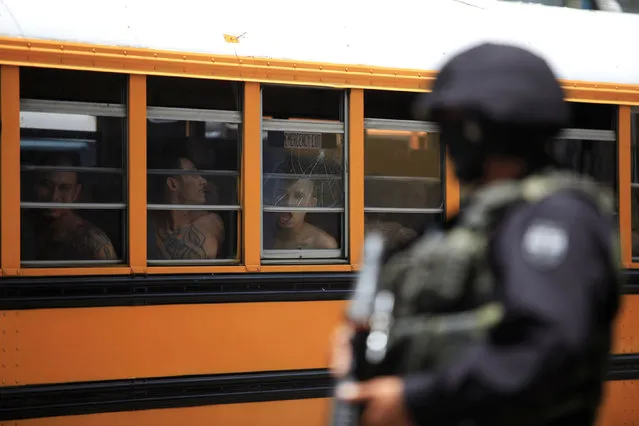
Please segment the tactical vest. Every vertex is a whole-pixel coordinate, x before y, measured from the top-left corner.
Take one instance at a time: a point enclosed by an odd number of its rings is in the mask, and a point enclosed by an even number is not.
[[[393,323],[390,330],[385,374],[404,374],[412,372],[442,369],[456,360],[470,344],[485,338],[489,330],[502,320],[504,313],[501,304],[497,302],[498,282],[489,263],[490,237],[509,209],[520,203],[534,204],[554,194],[566,191],[580,195],[587,200],[605,217],[612,217],[614,202],[612,195],[591,179],[568,171],[551,170],[521,180],[500,182],[486,186],[472,195],[471,202],[460,215],[457,224],[449,230],[426,234],[404,251],[394,254],[388,261],[380,273],[380,290],[389,290],[394,294]],[[583,409],[583,405],[597,407],[601,392],[584,392],[584,388],[599,389],[604,378],[610,342],[610,318],[601,319],[598,335],[593,338],[591,354],[584,357],[583,365],[575,366],[571,389],[562,390],[560,394],[546,392],[538,398],[512,408],[511,413],[501,409],[488,422],[491,426],[508,425],[549,425],[563,416],[562,411]],[[618,235],[611,235],[614,252],[610,258],[610,272],[620,291],[621,283]],[[617,308],[616,304],[607,315],[615,316]],[[566,301],[568,310],[571,301]]]

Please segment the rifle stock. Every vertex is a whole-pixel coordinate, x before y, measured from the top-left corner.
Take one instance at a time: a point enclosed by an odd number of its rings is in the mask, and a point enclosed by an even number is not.
[[[378,280],[384,247],[384,242],[382,236],[376,233],[371,233],[366,236],[364,243],[362,268],[356,281],[354,291],[347,312],[347,318],[355,328],[351,341],[352,353],[352,362],[347,375],[339,379],[337,385],[348,382],[367,380],[371,375],[371,369],[367,359],[367,344],[370,320],[374,312],[375,302],[378,286]],[[359,418],[363,407],[345,402],[335,398],[330,426],[356,426],[359,422]]]

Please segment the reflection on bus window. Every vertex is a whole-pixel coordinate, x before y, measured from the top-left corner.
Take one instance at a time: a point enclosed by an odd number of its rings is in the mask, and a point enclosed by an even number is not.
[[[439,219],[443,206],[442,200],[441,157],[438,134],[433,132],[427,132],[367,129],[365,135],[365,227],[367,231],[374,229],[383,232],[391,246],[401,245],[412,239],[422,232],[430,221]]]
[[[569,128],[563,130],[556,140],[549,144],[550,153],[561,165],[590,176],[612,189],[616,195],[617,184],[617,136],[616,132],[617,122],[617,111],[615,106],[570,102],[569,106],[571,110],[571,122]]]
[[[148,212],[147,253],[150,264],[185,264],[217,261],[228,262],[238,260],[239,187],[240,141],[241,116],[240,111],[241,92],[237,83],[190,79],[178,79],[163,77],[149,77],[148,94]]]
[[[443,212],[443,201],[442,156],[437,128],[432,124],[411,120],[411,110],[416,94],[399,92],[366,91],[365,96],[365,142],[364,149],[365,185],[364,189],[365,217],[365,232],[376,230],[385,236],[387,244],[391,249],[407,243],[423,232],[426,227],[441,220]]]
[[[263,186],[262,190],[263,210],[263,259],[327,259],[344,258],[345,219],[344,186],[344,126],[343,117],[344,101],[342,92],[332,90],[268,87],[263,88],[263,112],[274,118],[266,116],[263,121],[263,129],[266,133],[263,143]],[[282,96],[281,90],[287,91],[287,97]]]
[[[617,107],[610,105],[600,105],[570,102],[571,114],[571,120],[570,127],[562,131],[558,138],[548,145],[551,156],[562,166],[591,177],[612,191],[615,198],[615,208],[618,209],[618,202],[617,119]]]
[[[561,139],[552,143],[552,155],[561,165],[590,176],[611,188],[615,188],[617,180],[617,148],[614,140],[611,141],[607,140]]]
[[[610,189],[617,196],[618,183],[617,162],[617,107],[613,105],[592,104],[573,102],[569,102],[571,121],[567,129],[562,130],[556,139],[548,144],[548,152],[561,166],[591,177]]]
[[[113,74],[21,68],[20,84],[21,94],[21,253],[23,266],[68,266],[88,264],[118,264],[126,257],[125,242],[125,213],[123,153],[126,137],[126,76]],[[94,90],[95,85],[103,88]]]

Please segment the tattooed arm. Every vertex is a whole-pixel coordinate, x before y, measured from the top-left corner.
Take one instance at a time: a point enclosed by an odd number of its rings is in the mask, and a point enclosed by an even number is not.
[[[113,245],[108,236],[101,230],[94,226],[92,226],[89,232],[90,236],[88,240],[88,244],[90,248],[90,252],[92,253],[92,258],[98,260],[116,260],[117,258]]]
[[[83,254],[87,257],[93,260],[117,260],[114,248],[108,236],[102,230],[88,222],[78,219],[74,230],[67,235],[67,239],[74,252]]]

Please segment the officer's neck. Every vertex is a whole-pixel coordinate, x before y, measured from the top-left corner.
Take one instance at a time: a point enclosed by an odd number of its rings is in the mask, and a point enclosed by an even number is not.
[[[528,174],[531,170],[525,160],[505,157],[495,157],[486,159],[484,165],[484,172],[482,180],[482,183],[486,184],[498,181],[516,179],[521,178]]]
[[[522,179],[532,174],[536,173],[542,168],[555,164],[543,156],[524,159],[519,158],[494,156],[484,160],[482,177],[478,180],[472,183],[465,184],[468,188],[468,195],[461,203],[459,211],[451,215],[444,222],[443,229],[449,229],[457,223],[459,215],[464,208],[464,204],[469,203],[471,199],[475,189],[482,186],[502,181]]]

